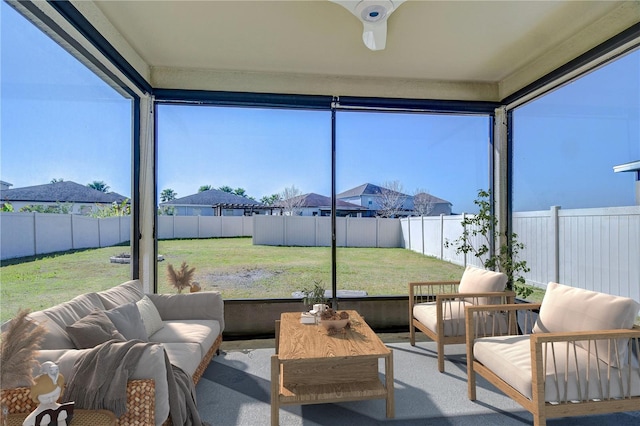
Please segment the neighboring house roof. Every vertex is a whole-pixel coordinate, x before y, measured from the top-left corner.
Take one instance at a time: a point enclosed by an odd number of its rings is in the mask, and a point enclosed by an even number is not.
[[[640,172],[640,159],[639,161],[635,161],[619,165],[614,166],[613,168],[615,173],[622,172]]]
[[[209,189],[211,190],[204,191],[191,195],[179,198],[159,204],[162,205],[189,205],[212,206],[236,206],[240,207],[245,206],[263,206],[263,204],[255,200],[245,197],[215,189]]]
[[[293,198],[301,198],[302,200],[300,207],[305,207],[309,208],[318,207],[322,207],[331,208],[331,198],[315,193],[310,193]],[[336,208],[359,210],[367,210],[367,208],[359,205],[336,199]]]
[[[383,190],[391,191],[390,190],[370,183],[366,183],[364,184],[346,191],[336,195],[337,198],[345,198],[358,197],[364,195],[376,195],[381,194]],[[409,197],[408,195],[400,193],[401,195]]]
[[[84,185],[79,184],[71,181],[63,181],[48,184],[38,185],[4,190],[0,191],[0,197],[3,201],[12,202],[18,201],[29,202],[59,202],[82,203],[96,203],[109,204],[113,202],[121,202],[129,198],[114,192],[105,193]]]
[[[434,204],[448,204],[452,205],[452,203],[448,201],[432,195],[427,193],[419,193],[414,195],[414,198],[420,196],[424,196],[427,201]]]

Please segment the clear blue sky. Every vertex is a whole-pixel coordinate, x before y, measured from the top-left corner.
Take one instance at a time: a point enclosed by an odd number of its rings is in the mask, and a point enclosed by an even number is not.
[[[131,177],[131,104],[3,2],[1,6],[1,179],[19,187],[48,183],[55,177],[84,184],[97,180],[106,182],[114,192],[129,196]],[[556,204],[566,208],[634,205],[634,186],[632,173],[614,174],[612,166],[640,159],[640,52],[636,52],[515,112],[515,142],[514,205],[516,210],[540,210]],[[171,188],[181,197],[195,193],[200,185],[241,187],[258,200],[294,184],[302,193],[315,192],[330,196],[330,116],[328,112],[205,107],[161,106],[159,112],[159,190]],[[453,203],[453,212],[474,211],[473,202],[477,189],[488,187],[488,117],[340,112],[337,119],[337,187],[338,193],[367,182],[377,184],[398,180],[409,195],[419,188]]]

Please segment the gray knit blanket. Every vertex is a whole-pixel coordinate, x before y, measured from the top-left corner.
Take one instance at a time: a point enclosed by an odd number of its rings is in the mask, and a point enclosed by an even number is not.
[[[127,384],[141,356],[148,347],[157,343],[144,342],[137,340],[122,341],[110,340],[88,351],[76,360],[72,375],[67,381],[62,400],[66,402],[75,401],[75,408],[92,409],[104,409],[112,411],[118,418],[126,412],[126,390]],[[170,416],[174,425],[197,426],[202,426],[196,406],[195,389],[191,376],[178,367],[171,365],[165,351],[165,361],[168,385]]]

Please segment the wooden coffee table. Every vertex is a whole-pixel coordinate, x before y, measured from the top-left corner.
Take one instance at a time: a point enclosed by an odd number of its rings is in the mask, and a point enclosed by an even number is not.
[[[280,321],[276,321],[276,353],[271,360],[271,424],[275,426],[279,424],[279,409],[281,405],[317,404],[374,399],[386,399],[386,417],[394,418],[393,352],[387,348],[356,311],[350,310],[351,328],[344,333],[339,332],[331,335],[320,325],[300,323],[300,313],[282,313]],[[385,380],[381,382],[378,372],[378,361],[381,357],[385,359]]]

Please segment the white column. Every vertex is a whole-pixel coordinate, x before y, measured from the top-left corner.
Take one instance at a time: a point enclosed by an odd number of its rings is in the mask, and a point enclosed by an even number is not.
[[[142,96],[140,102],[140,200],[138,204],[140,208],[140,228],[139,275],[144,287],[145,292],[152,292],[156,271],[157,258],[155,251],[154,226],[155,222],[155,200],[154,193],[155,189],[154,176],[155,161],[154,138],[155,118],[153,108],[153,96]]]
[[[493,178],[493,193],[495,201],[495,214],[498,221],[498,228],[499,234],[498,241],[495,241],[495,247],[498,248],[503,244],[507,243],[505,235],[508,222],[508,207],[507,202],[509,194],[507,185],[508,161],[508,142],[507,137],[508,133],[507,122],[507,112],[505,106],[495,109],[493,156],[494,161],[493,166],[494,177]]]

